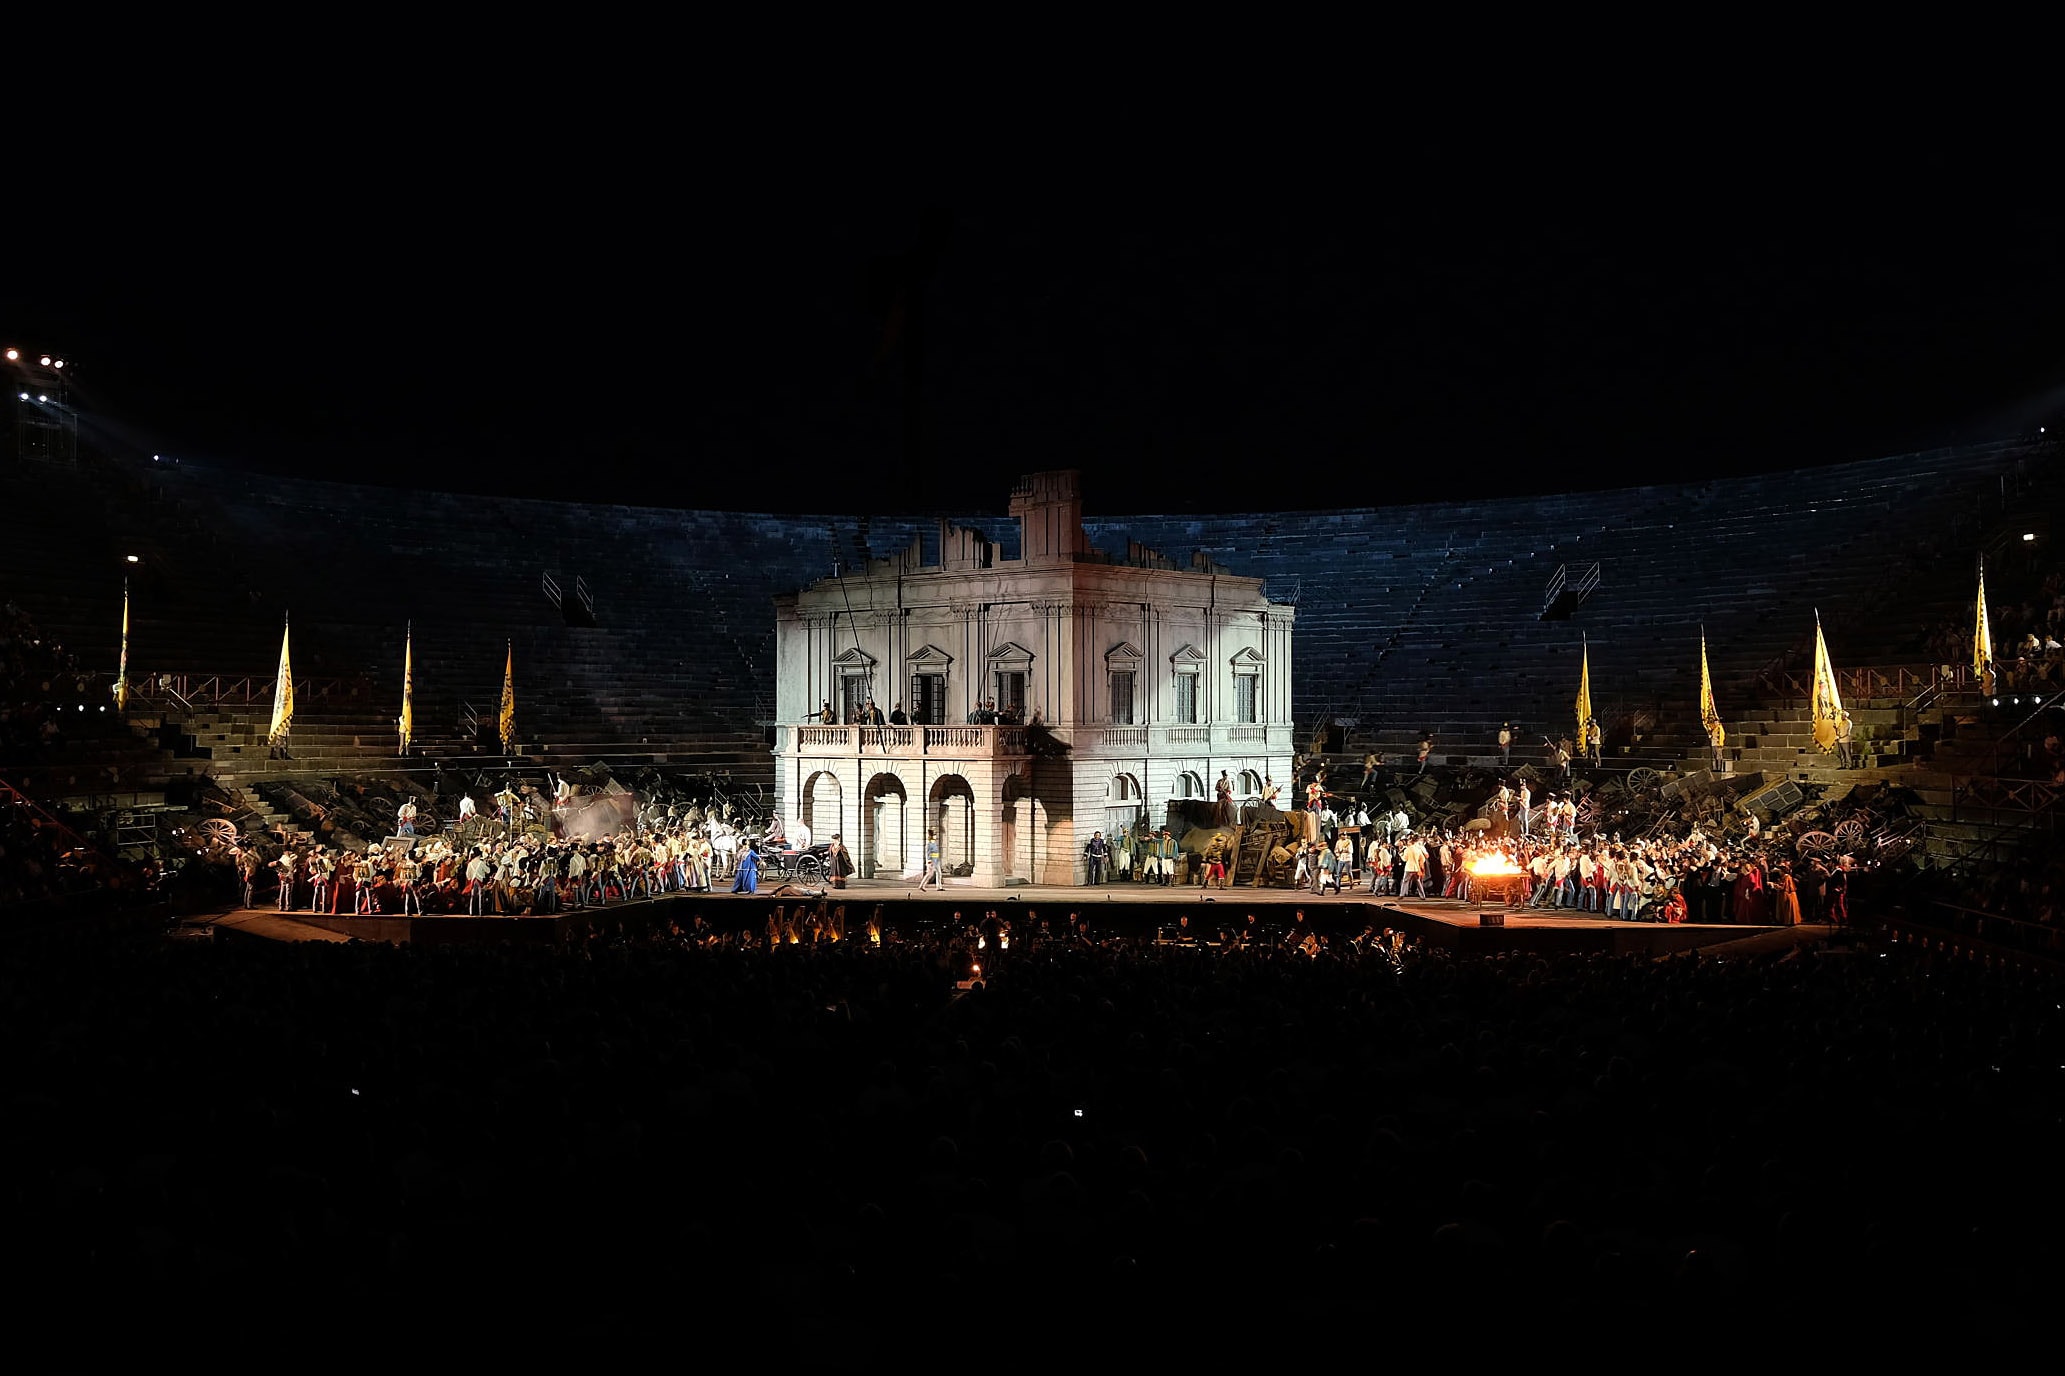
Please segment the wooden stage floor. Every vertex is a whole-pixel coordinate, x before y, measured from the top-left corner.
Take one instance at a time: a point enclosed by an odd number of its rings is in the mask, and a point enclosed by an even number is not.
[[[848,930],[861,925],[877,903],[890,924],[922,929],[978,920],[987,912],[1040,913],[1055,924],[1075,913],[1088,920],[1094,933],[1149,938],[1162,934],[1188,913],[1192,928],[1208,935],[1253,916],[1270,938],[1287,931],[1301,909],[1311,927],[1329,937],[1353,937],[1368,926],[1402,928],[1422,942],[1476,955],[1511,951],[1661,955],[1726,946],[1746,955],[1826,939],[1824,927],[1777,928],[1722,924],[1665,924],[1612,920],[1580,912],[1450,900],[1373,897],[1359,890],[1321,896],[1303,890],[1250,888],[1209,890],[1144,885],[983,887],[951,883],[945,891],[920,893],[906,882],[855,880],[826,896],[848,906]],[[775,905],[815,902],[817,891],[763,891],[757,895],[681,894],[543,916],[472,917],[461,915],[351,917],[241,909],[192,919],[190,926],[210,926],[220,933],[284,941],[358,939],[395,942],[557,941],[585,923],[684,923],[698,913],[717,928],[760,928]]]

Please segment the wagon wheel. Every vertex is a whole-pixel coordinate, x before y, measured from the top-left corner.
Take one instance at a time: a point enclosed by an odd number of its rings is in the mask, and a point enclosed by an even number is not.
[[[1810,831],[1800,836],[1796,843],[1796,852],[1803,856],[1828,852],[1836,846],[1836,838],[1826,831]]]
[[[1657,770],[1647,767],[1637,767],[1629,772],[1626,778],[1626,785],[1630,792],[1641,793],[1655,789],[1659,786],[1661,777]]]
[[[1903,858],[1913,847],[1913,841],[1904,835],[1888,839],[1879,849],[1876,858],[1881,864],[1891,864]]]
[[[817,884],[822,882],[825,876],[824,860],[816,854],[806,853],[797,860],[795,868],[795,876],[798,882],[806,884]]]
[[[1865,820],[1854,816],[1840,823],[1835,827],[1833,835],[1836,843],[1843,849],[1854,851],[1862,845],[1868,836],[1868,830]]]
[[[201,823],[200,828],[211,846],[226,849],[234,846],[239,838],[239,833],[234,823],[224,818],[212,818]]]

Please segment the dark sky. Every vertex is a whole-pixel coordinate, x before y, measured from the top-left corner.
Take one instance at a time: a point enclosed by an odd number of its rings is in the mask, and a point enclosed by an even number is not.
[[[1800,183],[1567,186],[1536,173],[1486,190],[1427,173],[1331,206],[1225,197],[1211,206],[1121,208],[1067,200],[929,208],[682,194],[678,186],[540,199],[530,187],[452,187],[400,197],[195,197],[148,232],[83,235],[0,286],[0,334],[69,356],[84,405],[135,448],[269,471],[573,499],[763,510],[994,510],[1016,472],[1082,467],[1091,511],[1296,509],[1685,478],[1853,459],[2020,433],[2059,416],[2065,389],[2065,264],[2057,218],[2014,196],[1857,176],[1840,188]],[[905,431],[913,349],[922,442],[914,461]]]

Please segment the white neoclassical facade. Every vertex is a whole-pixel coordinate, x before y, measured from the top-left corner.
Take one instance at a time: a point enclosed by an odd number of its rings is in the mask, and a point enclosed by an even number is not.
[[[1267,779],[1287,783],[1292,772],[1291,667],[1293,608],[1265,600],[1260,579],[1230,574],[1199,557],[1185,566],[1135,544],[1122,556],[1091,549],[1082,526],[1077,473],[1033,474],[1016,485],[1008,510],[1018,526],[1017,559],[977,532],[941,524],[936,562],[924,562],[924,542],[777,600],[777,800],[783,816],[805,822],[819,841],[840,832],[864,877],[915,874],[921,867],[928,827],[940,831],[945,866],[979,884],[1080,882],[1088,838],[1143,818],[1159,826],[1181,800],[1210,800],[1224,771],[1238,801],[1260,797]],[[870,699],[886,718],[900,707],[909,725],[858,725]],[[838,725],[821,724],[828,704]]]

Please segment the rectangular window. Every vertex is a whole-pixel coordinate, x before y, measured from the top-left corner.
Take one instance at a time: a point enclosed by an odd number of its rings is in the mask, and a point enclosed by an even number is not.
[[[946,720],[946,675],[933,673],[921,673],[912,675],[910,715],[914,723],[933,725],[944,724]]]
[[[1175,704],[1174,719],[1177,723],[1194,724],[1198,721],[1198,675],[1194,673],[1180,673],[1175,676]]]
[[[996,707],[1000,715],[1009,720],[1022,721],[1025,715],[1026,673],[1014,671],[997,671],[996,676]]]
[[[1253,723],[1257,721],[1257,690],[1258,676],[1254,674],[1240,674],[1235,676],[1235,721],[1242,723]]]
[[[837,706],[841,724],[858,722],[864,702],[871,696],[867,678],[860,674],[843,674],[840,679],[840,694]]]
[[[1110,672],[1110,719],[1114,724],[1129,725],[1134,723],[1135,675],[1131,670]]]

